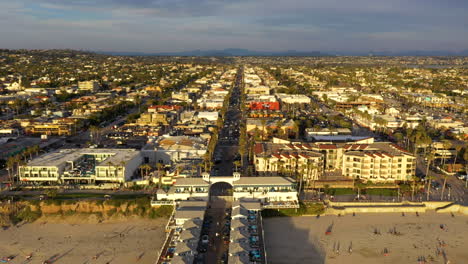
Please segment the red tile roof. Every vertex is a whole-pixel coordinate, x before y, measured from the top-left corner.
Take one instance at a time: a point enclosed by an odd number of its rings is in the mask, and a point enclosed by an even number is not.
[[[337,149],[337,146],[333,144],[320,144],[319,147],[319,149]]]
[[[256,154],[260,154],[264,152],[263,144],[261,143],[256,143],[254,147],[254,153]]]

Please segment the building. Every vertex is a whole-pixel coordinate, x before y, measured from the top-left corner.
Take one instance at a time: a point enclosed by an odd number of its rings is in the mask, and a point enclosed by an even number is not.
[[[168,125],[171,120],[172,120],[173,116],[165,112],[161,113],[151,113],[147,112],[149,113],[142,113],[135,123],[140,126],[157,126]]]
[[[198,112],[198,116],[197,114],[198,119],[205,119],[209,121],[217,121],[219,117],[219,112],[212,112],[206,111],[205,111]]]
[[[253,133],[255,129],[261,132],[267,133],[269,129],[273,129],[271,130],[277,129],[277,130],[281,129],[284,133],[288,133],[294,130],[295,126],[294,120],[290,119],[265,119],[251,118],[247,118],[246,121],[246,132],[249,133]]]
[[[82,91],[89,91],[94,92],[99,90],[100,88],[100,86],[98,82],[96,81],[81,81],[83,82],[78,82],[78,89]]]
[[[257,143],[254,147],[254,160],[255,170],[259,173],[265,175],[269,175],[273,174],[278,175],[291,175],[302,174],[305,181],[314,180],[318,180],[323,170],[323,156],[321,153],[314,150],[305,148],[297,149],[293,149],[283,144],[267,143]]]
[[[209,195],[209,190],[212,185],[222,182],[232,186],[234,200],[245,200],[258,201],[264,204],[269,204],[273,202],[288,202],[292,204],[297,205],[298,200],[296,183],[292,178],[286,177],[240,177],[240,174],[236,173],[234,176],[218,177],[211,177],[207,174],[200,178],[178,178],[175,184],[169,189],[167,193],[161,194],[158,193],[157,199],[162,201],[167,200],[177,201],[194,200],[207,200]]]
[[[367,181],[385,182],[402,181],[411,181],[415,175],[416,165],[416,158],[405,150],[394,144],[377,142],[373,144],[355,146],[357,145],[348,145],[343,147],[347,150],[343,154],[343,161],[342,172],[344,176],[348,178],[359,179]]]
[[[310,104],[311,102],[311,98],[305,95],[299,94],[279,94],[281,93],[277,94],[276,95],[281,102],[281,103],[286,104]]]
[[[47,135],[64,136],[68,136],[74,134],[77,129],[78,129],[80,125],[77,119],[71,118],[57,118],[50,121],[42,122],[26,122],[21,125],[24,127],[25,134],[30,135]]]
[[[133,149],[89,149],[64,149],[42,155],[36,158],[24,165],[19,167],[19,177],[21,182],[45,182],[54,183],[77,182],[113,182],[122,183],[130,180],[137,170],[142,161],[141,152]]]
[[[165,135],[160,137],[154,142],[149,144],[143,148],[142,152],[146,162],[152,164],[158,163],[169,164],[180,161],[184,159],[203,159],[203,158],[207,151],[207,147],[206,140],[198,137],[180,136],[169,136]]]
[[[270,87],[266,86],[258,85],[260,86],[251,86],[245,87],[246,94],[256,94],[269,95],[271,90]]]
[[[302,174],[304,181],[316,180],[320,180],[323,174],[327,172],[339,172],[344,178],[368,180],[381,182],[402,181],[409,181],[415,176],[416,158],[405,150],[394,144],[386,142],[373,142],[366,138],[363,144],[359,141],[338,143],[330,142],[302,143],[257,143],[254,148],[254,161],[256,171],[261,174],[268,174],[293,175]]]
[[[249,109],[252,110],[278,110],[280,109],[280,105],[279,102],[275,102],[259,101],[253,101],[249,103]]]

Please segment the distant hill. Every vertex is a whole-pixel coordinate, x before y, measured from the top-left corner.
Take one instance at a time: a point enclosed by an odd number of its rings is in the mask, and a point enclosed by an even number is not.
[[[375,51],[361,52],[339,51],[331,52],[309,51],[302,51],[290,50],[273,52],[267,51],[254,51],[246,49],[242,49],[228,48],[229,49],[215,50],[197,50],[177,52],[144,53],[142,52],[95,52],[101,54],[123,56],[172,56],[219,57],[246,56],[307,56],[311,57],[326,56],[402,56],[468,56],[468,50],[464,50],[459,52],[447,51],[440,50],[440,51],[435,50],[429,51],[418,50],[396,51]]]
[[[336,55],[363,56],[468,56],[468,50],[465,50],[457,52],[440,50],[426,50],[428,51],[420,50],[408,50],[404,51],[380,51],[358,52],[337,52]]]
[[[198,50],[178,52],[169,52],[153,53],[131,52],[97,52],[97,53],[109,55],[128,56],[207,56],[211,57],[215,56],[219,57],[242,56],[330,56],[330,55],[316,51],[301,51],[291,50],[275,52],[261,51],[253,51],[246,49],[237,49],[229,48],[231,49],[215,50]]]

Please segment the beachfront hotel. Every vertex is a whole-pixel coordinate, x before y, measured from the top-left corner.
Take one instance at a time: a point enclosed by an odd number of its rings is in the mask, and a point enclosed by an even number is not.
[[[316,180],[320,180],[325,172],[336,172],[341,175],[340,177],[348,179],[360,179],[366,181],[384,182],[407,181],[411,180],[415,174],[416,164],[416,158],[404,149],[392,143],[386,142],[373,142],[372,138],[350,142],[317,142],[313,143],[295,142],[290,142],[286,141],[281,143],[266,142],[258,143],[254,146],[254,162],[256,171],[261,175],[291,175],[302,174],[304,181]]]
[[[136,172],[143,160],[140,151],[132,149],[97,149],[88,148],[84,149],[65,149],[45,154],[36,158],[24,165],[19,167],[19,178],[22,183],[33,182],[46,182],[50,183],[83,182],[89,183],[96,182],[107,182],[122,183],[128,181]]]

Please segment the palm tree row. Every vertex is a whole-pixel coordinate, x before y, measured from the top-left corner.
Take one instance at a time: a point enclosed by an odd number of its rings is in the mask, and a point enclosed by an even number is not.
[[[15,179],[14,175],[17,175],[19,172],[19,167],[26,164],[27,161],[32,159],[34,155],[38,155],[39,154],[40,148],[37,144],[32,146],[25,149],[21,152],[15,155],[8,158],[6,163],[7,167],[9,181],[14,184]]]

